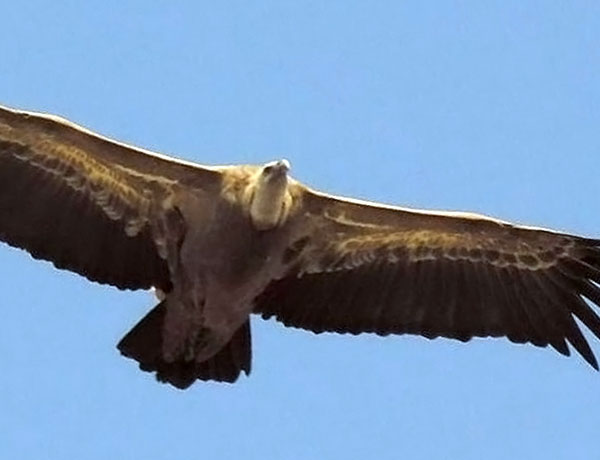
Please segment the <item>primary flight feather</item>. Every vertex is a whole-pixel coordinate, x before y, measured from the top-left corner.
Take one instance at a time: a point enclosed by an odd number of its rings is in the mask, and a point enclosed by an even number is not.
[[[473,337],[504,336],[514,342],[550,346],[567,356],[572,346],[596,370],[597,360],[574,318],[580,320],[596,337],[600,337],[600,319],[593,307],[600,305],[600,241],[538,228],[523,227],[476,214],[412,210],[335,197],[314,191],[288,176],[290,165],[285,159],[260,166],[200,166],[112,141],[60,118],[0,107],[0,240],[94,281],[126,289],[158,289],[164,298],[117,345],[121,353],[138,361],[142,370],[155,372],[158,379],[184,389],[198,379],[234,382],[242,371],[249,375],[251,364],[250,313],[316,332],[408,334],[469,340]]]

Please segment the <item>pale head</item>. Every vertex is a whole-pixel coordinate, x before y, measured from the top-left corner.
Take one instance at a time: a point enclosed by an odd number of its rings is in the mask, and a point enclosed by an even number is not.
[[[286,159],[280,159],[282,160],[277,160],[266,163],[262,168],[261,175],[267,180],[287,180],[287,174],[291,167],[290,162]]]
[[[283,223],[287,214],[291,198],[288,191],[288,178],[287,174],[290,169],[290,164],[288,160],[284,159],[266,163],[258,172],[252,185],[252,189],[250,207],[250,216],[255,227],[260,230],[267,230]]]

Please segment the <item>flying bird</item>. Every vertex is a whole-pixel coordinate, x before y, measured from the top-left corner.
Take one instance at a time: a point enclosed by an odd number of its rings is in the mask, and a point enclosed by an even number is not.
[[[408,334],[466,340],[476,337],[506,337],[513,342],[553,348],[567,357],[572,346],[593,368],[599,369],[596,358],[575,319],[580,320],[596,337],[600,337],[600,319],[593,307],[600,306],[600,240],[513,224],[478,214],[416,210],[336,197],[316,191],[289,177],[290,164],[284,159],[259,166],[202,166],[112,141],[59,117],[0,107],[0,240],[96,282],[130,290],[155,288],[161,301],[123,337],[117,347],[122,354],[137,361],[142,370],[155,373],[157,379],[183,389],[199,379],[232,382],[251,369],[251,313],[314,332]]]

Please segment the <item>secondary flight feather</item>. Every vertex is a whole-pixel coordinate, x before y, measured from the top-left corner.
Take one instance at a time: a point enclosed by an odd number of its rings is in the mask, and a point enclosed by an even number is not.
[[[123,355],[137,360],[141,369],[154,373],[159,380],[185,389],[198,379],[232,382],[251,369],[250,315],[254,313],[314,332],[407,334],[468,340],[474,337],[507,337],[510,341],[551,347],[566,356],[572,347],[596,370],[597,361],[575,318],[582,322],[596,337],[600,337],[600,321],[596,309],[600,304],[600,240],[516,225],[477,214],[413,210],[335,197],[312,190],[288,176],[290,165],[285,159],[262,165],[205,167],[112,141],[58,117],[0,107],[0,240],[92,280],[125,289],[158,289],[163,299],[117,345]]]

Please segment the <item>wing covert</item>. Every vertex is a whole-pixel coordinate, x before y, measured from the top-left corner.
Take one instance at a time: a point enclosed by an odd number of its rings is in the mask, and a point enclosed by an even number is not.
[[[28,251],[36,258],[52,261],[57,267],[72,270],[94,281],[111,284],[121,288],[136,289],[157,286],[168,290],[170,283],[168,270],[161,253],[166,238],[165,229],[174,212],[169,203],[177,186],[209,190],[219,182],[219,173],[111,141],[57,117],[16,111],[0,107],[0,240]]]

